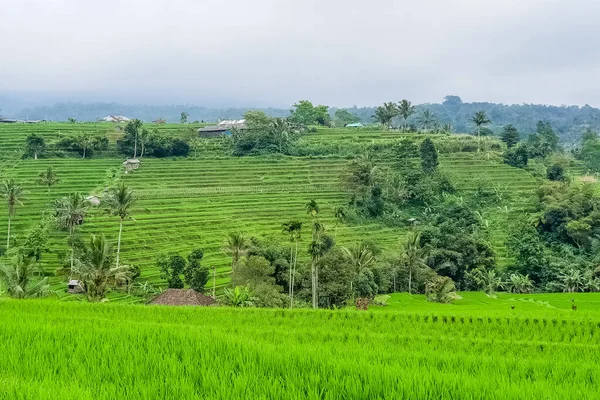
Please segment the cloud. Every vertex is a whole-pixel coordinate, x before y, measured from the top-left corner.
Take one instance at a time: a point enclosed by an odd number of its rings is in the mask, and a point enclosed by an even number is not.
[[[412,3],[392,0],[355,1],[227,0],[144,0],[107,0],[99,2],[68,0],[26,0],[3,5],[3,20],[0,29],[0,92],[37,91],[92,100],[165,103],[191,103],[207,105],[286,106],[301,98],[338,106],[370,105],[407,98],[415,102],[438,102],[448,93],[458,94],[468,101],[567,103],[600,105],[599,52],[595,51],[595,41],[600,35],[600,4],[592,0],[427,0]]]

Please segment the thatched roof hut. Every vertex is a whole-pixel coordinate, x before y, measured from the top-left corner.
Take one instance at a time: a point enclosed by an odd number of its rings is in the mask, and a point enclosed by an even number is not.
[[[209,306],[216,305],[216,301],[211,297],[205,295],[192,289],[169,289],[164,292],[149,302],[148,304],[153,305],[187,306]]]

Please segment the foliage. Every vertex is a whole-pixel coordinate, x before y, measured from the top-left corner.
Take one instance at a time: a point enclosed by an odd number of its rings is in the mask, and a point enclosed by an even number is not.
[[[531,157],[535,158],[539,157],[542,158],[546,157],[559,149],[558,142],[558,137],[553,130],[549,122],[538,121],[536,128],[536,133],[530,134],[527,140],[528,150]]]
[[[506,144],[509,149],[516,145],[520,139],[520,135],[518,130],[511,124],[509,124],[504,127],[500,137],[502,141]]]
[[[11,219],[15,216],[16,212],[16,208],[18,205],[22,205],[21,199],[24,193],[24,191],[21,185],[17,183],[13,178],[3,180],[0,186],[0,196],[2,196],[6,202],[7,207],[8,221],[7,241],[6,250],[7,252],[10,248],[11,230]]]
[[[204,249],[195,249],[187,256],[187,264],[183,271],[185,282],[191,289],[204,293],[206,284],[210,277],[210,273],[207,267],[202,267],[201,262],[204,256]]]
[[[509,254],[514,260],[509,269],[518,273],[517,276],[531,276],[531,280],[535,283],[540,284],[547,282],[551,276],[549,261],[545,247],[534,226],[523,218],[519,218],[510,228],[506,245]]]
[[[25,142],[25,156],[33,156],[37,160],[39,156],[43,155],[46,148],[46,144],[44,138],[38,135],[32,133],[32,134],[28,135]]]
[[[253,307],[254,293],[246,286],[237,286],[232,289],[229,288],[225,288],[224,292],[226,304],[230,305],[234,307]]]
[[[559,164],[553,164],[549,169],[548,167],[546,178],[552,181],[565,181],[568,179],[566,175],[566,173],[563,167]]]
[[[344,127],[349,124],[360,122],[360,118],[355,115],[344,109],[337,109],[334,114],[333,124],[337,127]]]
[[[467,277],[466,278],[476,290],[480,290],[485,292],[489,296],[494,296],[497,291],[501,288],[502,284],[502,280],[495,270],[491,269],[487,270],[483,268],[475,268],[467,273]]]
[[[514,293],[524,294],[527,293],[533,293],[534,287],[533,281],[529,277],[529,275],[523,275],[518,273],[510,274],[508,281],[504,285],[507,291]]]
[[[161,278],[167,280],[168,288],[173,288],[180,289],[184,287],[184,283],[180,276],[183,274],[187,264],[185,258],[176,253],[171,253],[166,255],[162,255],[157,258],[156,263],[161,273]]]
[[[364,298],[373,299],[378,292],[378,286],[375,281],[375,277],[372,271],[367,268],[363,268],[358,275],[356,279],[355,291],[357,298]]]
[[[410,101],[403,99],[398,105],[398,115],[401,116],[404,122],[403,127],[405,131],[407,127],[407,121],[410,117],[412,115],[416,112],[416,108]]]
[[[60,183],[60,178],[58,178],[57,172],[53,170],[52,166],[48,166],[46,170],[38,174],[39,179],[38,180],[39,184],[47,187],[49,193],[51,188],[51,187],[59,183]]]
[[[313,125],[317,124],[325,126],[329,126],[331,122],[328,110],[328,106],[321,105],[315,106],[308,100],[300,100],[299,102],[294,104],[289,117],[290,122],[303,126]]]
[[[524,168],[528,165],[529,153],[527,147],[524,145],[519,145],[510,148],[506,150],[503,156],[505,163],[514,167],[520,168]]]
[[[392,102],[387,103],[382,104],[384,105],[376,108],[374,113],[372,116],[373,119],[381,124],[385,129],[389,129],[393,119],[394,118],[399,115],[399,110],[397,105]]]
[[[600,172],[600,138],[593,132],[587,135],[584,139],[582,146],[581,153],[581,157],[585,163],[586,167],[593,172]]]
[[[296,122],[292,119],[288,120],[279,118],[271,118],[261,111],[254,110],[246,112],[245,117],[247,128],[244,132],[234,130],[232,134],[233,146],[233,155],[239,156],[250,155],[256,155],[272,153],[291,154],[294,145],[300,136],[300,133],[302,129],[300,123]]]
[[[426,138],[421,144],[420,149],[421,164],[422,168],[425,173],[430,174],[434,172],[437,168],[439,164],[437,152],[433,143],[430,138]]]
[[[0,278],[4,281],[8,295],[14,298],[20,299],[46,297],[52,293],[47,277],[35,282],[33,277],[39,270],[35,257],[30,257],[19,252],[8,265],[0,265]]]
[[[440,303],[449,303],[457,298],[456,292],[456,288],[453,281],[448,277],[440,276],[436,276],[436,277],[428,281],[425,286],[425,293],[428,301]]]

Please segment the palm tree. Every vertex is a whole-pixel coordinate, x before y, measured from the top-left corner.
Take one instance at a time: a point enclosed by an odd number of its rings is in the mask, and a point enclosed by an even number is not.
[[[45,297],[52,293],[46,276],[37,283],[32,283],[32,278],[34,273],[38,272],[38,267],[36,263],[35,257],[27,257],[22,254],[18,254],[14,259],[12,263],[8,265],[0,265],[0,276],[5,282],[7,288],[8,294],[12,297],[20,299],[38,297]]]
[[[71,244],[71,270],[73,270],[74,264],[74,249],[75,245],[74,240],[74,235],[78,226],[82,225],[88,213],[90,205],[89,201],[80,193],[72,193],[66,197],[57,200],[54,205],[54,215],[59,228],[68,230]]]
[[[448,303],[456,298],[456,288],[454,283],[451,278],[443,276],[438,275],[430,280],[426,284],[426,294],[427,300],[440,303]]]
[[[338,223],[343,222],[346,217],[345,209],[341,206],[338,206],[334,208],[334,216],[336,220],[335,227],[335,234],[334,236],[337,240]]]
[[[527,293],[532,293],[534,288],[533,282],[530,280],[529,275],[523,275],[516,273],[510,275],[508,282],[505,283],[504,286],[509,292],[522,294]]]
[[[573,292],[583,291],[585,284],[585,278],[579,269],[571,268],[559,274],[558,278],[562,287],[564,292],[574,293]]]
[[[53,169],[51,166],[48,166],[46,170],[40,173],[39,172],[38,178],[39,176],[38,183],[41,185],[47,186],[48,190],[48,194],[50,194],[50,191],[51,187],[60,182],[60,180],[57,176],[57,174]]]
[[[478,138],[478,152],[480,149],[481,127],[484,125],[491,123],[491,121],[487,116],[486,112],[484,111],[478,111],[471,117],[471,121],[477,126]]]
[[[246,237],[243,233],[239,232],[233,232],[228,234],[225,245],[223,249],[226,253],[232,257],[232,272],[233,272],[239,261],[242,256],[247,252],[248,248],[248,241]]]
[[[398,106],[392,102],[387,103],[383,103],[385,105],[377,107],[374,114],[372,118],[381,123],[385,128],[385,129],[389,129],[389,127],[393,118],[399,115]]]
[[[404,99],[398,104],[398,111],[403,120],[403,130],[406,131],[407,125],[407,119],[416,112],[416,110],[415,106],[413,106],[411,102]]]
[[[302,222],[296,220],[292,220],[282,225],[282,229],[283,233],[289,235],[291,245],[290,248],[289,281],[289,286],[290,308],[293,308],[294,284],[295,277],[296,271],[298,248],[298,242],[301,238]],[[294,246],[295,248],[295,255],[294,252]]]
[[[123,222],[126,218],[131,219],[130,211],[136,200],[133,191],[122,182],[118,186],[109,190],[106,198],[107,212],[111,215],[118,216],[120,220],[116,258],[116,267],[119,268],[119,262]]]
[[[127,281],[130,277],[130,268],[127,266],[123,266],[111,268],[113,253],[112,247],[103,235],[97,236],[92,234],[89,244],[85,249],[79,261],[75,266],[72,273],[74,278],[81,282],[89,301],[97,301],[103,299],[107,291],[113,286],[121,282]]]
[[[24,193],[21,185],[17,184],[15,180],[11,178],[11,179],[4,180],[0,186],[0,193],[5,199],[7,203],[8,209],[8,226],[7,241],[6,250],[8,251],[10,247],[11,219],[11,218],[15,216],[16,210],[17,205],[22,205],[20,198]]]
[[[435,125],[436,121],[436,118],[434,113],[429,110],[423,110],[417,119],[418,124],[425,130],[427,131],[431,130],[431,127]]]
[[[357,244],[350,248],[342,247],[342,251],[346,254],[346,256],[351,263],[353,267],[354,276],[358,276],[358,275],[364,268],[368,268],[375,263],[375,257],[370,247],[363,242]],[[352,279],[350,283],[351,292],[353,289],[353,283],[354,279]]]
[[[407,239],[403,246],[402,258],[408,273],[408,288],[409,294],[412,294],[412,282],[413,278],[420,270],[429,268],[425,262],[427,255],[427,249],[420,246],[420,233],[412,232],[407,238]]]

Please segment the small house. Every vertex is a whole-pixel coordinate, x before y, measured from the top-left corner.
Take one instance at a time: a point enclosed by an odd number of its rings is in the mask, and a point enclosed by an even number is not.
[[[134,159],[128,159],[122,163],[126,171],[127,172],[131,171],[136,170],[140,167],[140,160],[136,158]]]
[[[99,206],[101,202],[97,196],[87,196],[86,199],[92,206]]]
[[[211,306],[216,305],[216,300],[193,289],[169,289],[164,292],[149,302],[148,304],[153,305],[185,306]]]
[[[68,293],[73,294],[79,294],[84,293],[84,290],[82,285],[80,281],[76,280],[70,280],[68,283]]]
[[[101,119],[101,121],[105,122],[109,122],[118,123],[127,122],[131,121],[131,119],[124,116],[118,116],[110,115]]]
[[[231,134],[231,131],[234,130],[243,131],[247,129],[246,122],[245,118],[240,120],[225,120],[220,122],[214,126],[208,126],[198,129],[199,137],[215,137],[219,136],[223,134]]]
[[[365,126],[361,123],[350,123],[352,124],[348,124],[347,123],[346,128],[361,128]]]

